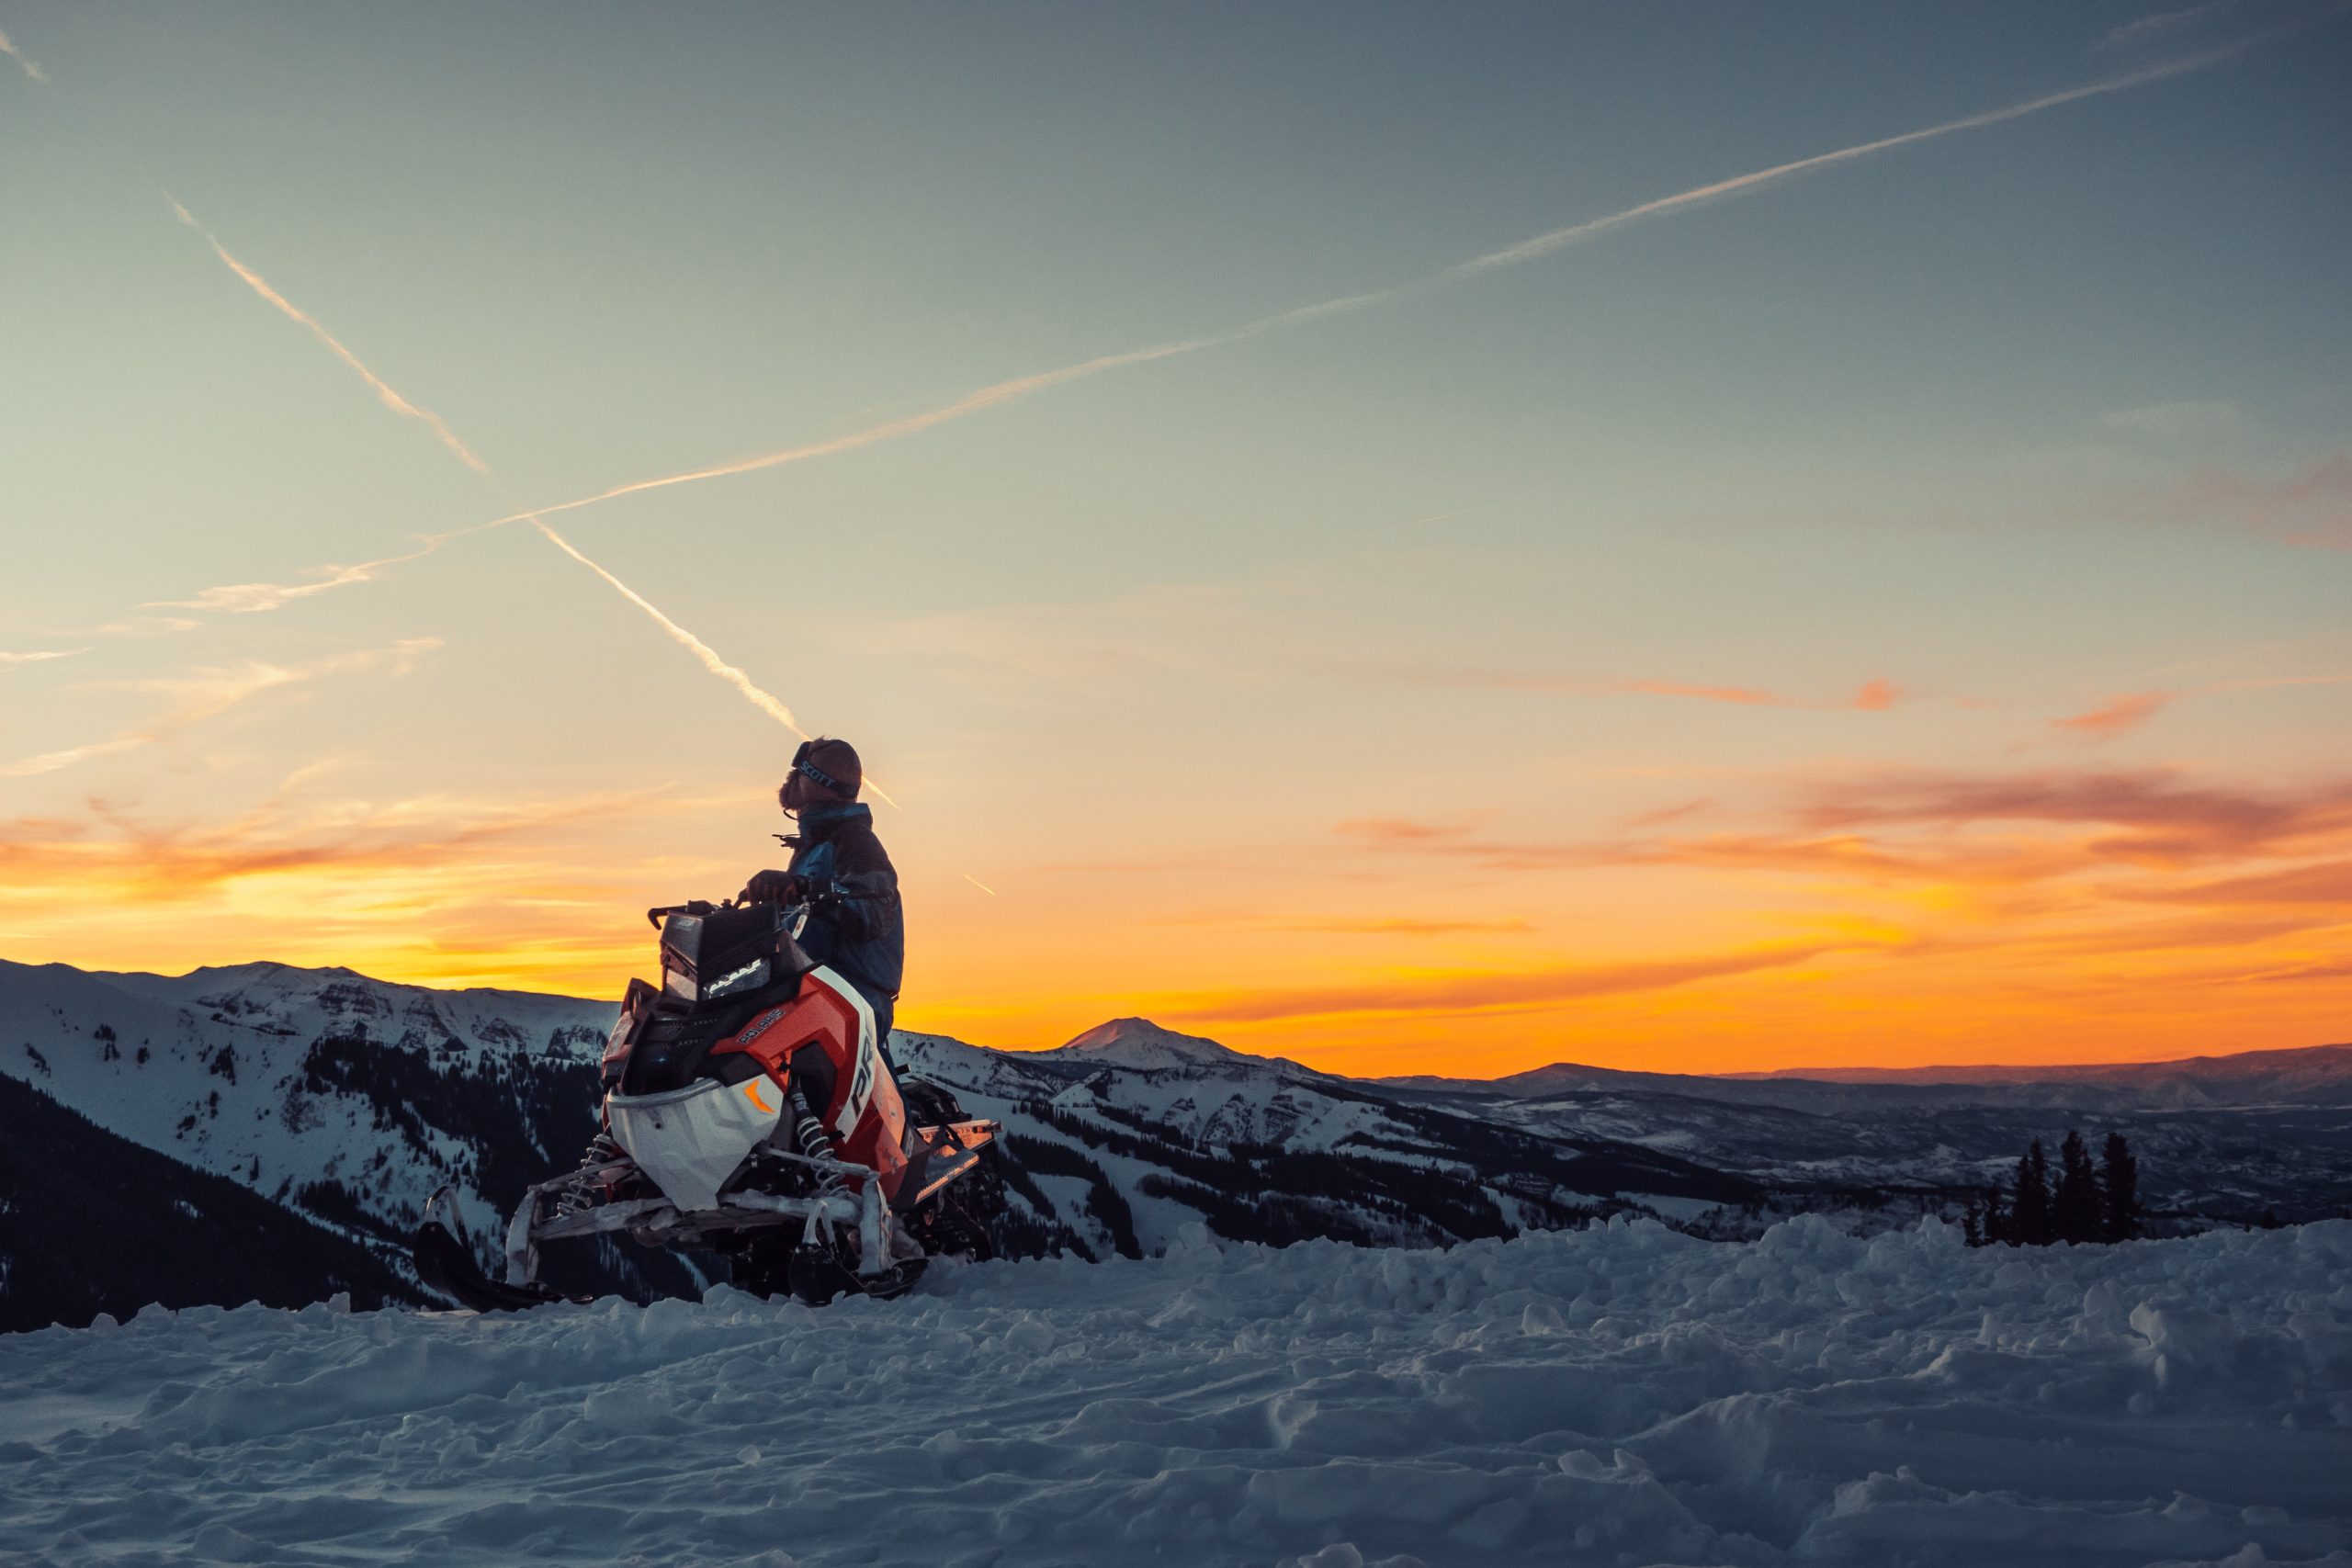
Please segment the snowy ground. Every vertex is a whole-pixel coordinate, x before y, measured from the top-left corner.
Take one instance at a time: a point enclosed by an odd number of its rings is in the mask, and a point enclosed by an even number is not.
[[[1858,1242],[1808,1218],[1737,1247],[1698,1243],[1647,1222],[1426,1252],[1187,1247],[1146,1262],[1001,1264],[944,1270],[908,1300],[809,1311],[718,1291],[707,1302],[550,1309],[527,1317],[205,1309],[0,1338],[0,1559],[12,1562],[590,1563],[2057,1563],[2352,1561],[2352,1222],[2110,1248],[1969,1251],[1942,1225]]]

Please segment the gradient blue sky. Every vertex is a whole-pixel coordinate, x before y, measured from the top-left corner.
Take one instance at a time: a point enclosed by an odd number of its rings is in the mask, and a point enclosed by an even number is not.
[[[0,953],[124,967],[286,956],[431,979],[605,986],[630,965],[627,907],[730,882],[760,859],[788,739],[587,573],[514,527],[267,615],[136,610],[380,555],[508,507],[220,265],[160,192],[481,454],[532,504],[858,430],[1018,377],[1422,278],[1531,235],[1731,176],[2281,32],[2206,68],[1825,169],[1376,307],[1069,383],[897,441],[569,513],[568,536],[822,729],[853,736],[906,811],[882,817],[915,901],[908,1021],[1001,1043],[1048,1043],[1113,1011],[1170,1012],[1240,1044],[1383,1068],[1461,1051],[1498,1070],[1559,1056],[1702,1066],[2313,1043],[2352,999],[2352,859],[2337,832],[2352,711],[2352,325],[2343,258],[2352,252],[2352,17],[2333,6],[972,7],[4,5],[0,29],[50,80],[0,79],[4,651],[68,653],[0,667],[0,765],[153,731],[119,750],[0,779]],[[1725,863],[1731,840],[1831,830],[1936,839],[1936,875]],[[2167,860],[2110,842],[2147,829],[2149,793],[2314,825]],[[1860,829],[1822,804],[1953,784],[2024,789],[2041,805]],[[2302,871],[2335,893],[2254,910],[2195,888]],[[2199,935],[2147,929],[2147,910],[2191,910]],[[81,916],[55,909],[74,885],[111,888]]]

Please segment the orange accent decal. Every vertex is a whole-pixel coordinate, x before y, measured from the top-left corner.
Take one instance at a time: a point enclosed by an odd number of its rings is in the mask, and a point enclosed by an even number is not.
[[[744,1086],[746,1096],[756,1108],[764,1113],[774,1113],[775,1109],[763,1101],[760,1096],[761,1080],[756,1077],[746,1082]]]

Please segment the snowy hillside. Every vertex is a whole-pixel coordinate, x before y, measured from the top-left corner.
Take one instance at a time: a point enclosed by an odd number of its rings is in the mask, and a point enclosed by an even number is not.
[[[377,1255],[384,1269],[413,1286],[405,1244],[434,1189],[452,1182],[474,1236],[494,1236],[527,1185],[570,1168],[595,1128],[595,1058],[615,1010],[610,1004],[501,991],[439,992],[330,971],[258,964],[167,977],[0,964],[0,1072],[126,1141],[233,1181]],[[1227,1238],[1282,1242],[1319,1235],[1372,1244],[1422,1244],[1570,1224],[1645,1201],[1708,1207],[1754,1197],[1752,1184],[1674,1155],[1586,1136],[1491,1127],[1486,1118],[1402,1103],[1360,1085],[1125,1020],[1057,1051],[1011,1055],[904,1033],[893,1044],[902,1066],[956,1089],[971,1111],[1005,1122],[1012,1211],[1006,1240],[1014,1252],[1136,1257],[1166,1247],[1186,1225],[1204,1222]],[[567,1291],[696,1294],[722,1265],[610,1243],[552,1249],[548,1279]],[[0,1215],[0,1280],[17,1296],[43,1287],[39,1259],[6,1255],[12,1229]],[[28,1320],[82,1322],[105,1306],[133,1310],[139,1302],[110,1295],[58,1299]]]
[[[1425,1251],[1216,1247],[1197,1231],[1167,1258],[1089,1267],[1066,1260],[941,1269],[907,1299],[810,1310],[717,1289],[707,1301],[545,1308],[526,1317],[209,1309],[0,1337],[0,1560],[73,1565],[135,1561],[786,1564],[1889,1564],[2081,1568],[2346,1562],[2352,1521],[2352,1223],[2109,1247],[1972,1251],[1937,1223],[1863,1243],[1809,1217],[1745,1245],[1703,1244],[1645,1222]]]
[[[1140,1256],[1166,1249],[1186,1227],[1204,1222],[1227,1239],[1283,1243],[1317,1235],[1373,1245],[1411,1245],[1566,1225],[1637,1202],[1736,1204],[1758,1195],[1747,1181],[1679,1157],[1611,1140],[1529,1133],[1381,1096],[1365,1086],[1125,1020],[1104,1026],[1059,1050],[1023,1055],[986,1051],[937,1036],[899,1034],[894,1050],[907,1070],[952,1088],[970,1111],[1000,1120],[1007,1129],[1013,1207],[1084,1257]]]
[[[904,1032],[893,1043],[902,1067],[946,1085],[1008,1130],[1009,1246],[1017,1255],[1150,1256],[1201,1223],[1226,1240],[1418,1246],[1566,1226],[1630,1209],[1746,1236],[1789,1212],[1839,1212],[1852,1226],[1906,1224],[1922,1211],[1953,1214],[2038,1135],[2053,1143],[2071,1125],[2125,1132],[2141,1156],[2143,1191],[2163,1227],[2328,1217],[2352,1206],[2352,1111],[2323,1106],[2330,1053],[2269,1053],[2233,1075],[2207,1063],[2191,1077],[2290,1094],[2289,1105],[2084,1112],[2069,1086],[1837,1084],[1609,1073],[1563,1065],[1494,1083],[1355,1080],[1239,1052],[1136,1019],[1118,1019],[1054,1050],[1011,1054]],[[157,1259],[240,1235],[268,1229],[286,1277],[260,1294],[277,1301],[306,1267],[320,1295],[348,1287],[365,1303],[413,1298],[405,1242],[430,1191],[451,1181],[475,1236],[487,1239],[528,1184],[570,1168],[594,1128],[594,1061],[611,1004],[516,992],[449,992],[266,964],[168,977],[0,964],[0,1074],[96,1126],[44,1116],[55,1144],[40,1159],[20,1146],[0,1167],[26,1206],[0,1212],[0,1323],[77,1322],[150,1301],[246,1300],[215,1270],[199,1294],[182,1270],[141,1293],[96,1252],[43,1269],[32,1237],[55,1235],[60,1203],[40,1198],[71,1169],[125,1163],[98,1141],[107,1134],[193,1168],[162,1179],[200,1216]],[[609,1243],[550,1249],[549,1280],[569,1291],[697,1295],[722,1264]],[[225,1179],[285,1211],[283,1226],[194,1190],[196,1172]],[[2168,1084],[2180,1065],[2117,1071]],[[373,1253],[373,1270],[351,1260],[351,1245]]]
[[[482,1155],[456,1127],[431,1124],[421,1102],[404,1119],[390,1096],[367,1092],[385,1064],[413,1064],[418,1077],[480,1081],[485,1098],[526,1099],[540,1069],[593,1066],[614,1009],[560,997],[491,990],[443,991],[371,980],[345,970],[305,970],[270,964],[197,970],[185,976],[85,973],[62,965],[0,964],[0,1068],[120,1136],[284,1201],[314,1182],[366,1189],[373,1213],[410,1215],[440,1182],[454,1177],[474,1192]],[[537,1152],[570,1162],[571,1148]],[[537,1129],[518,1114],[526,1138]]]
[[[487,990],[445,991],[374,980],[342,969],[308,970],[270,964],[197,970],[185,976],[85,973],[67,966],[0,964],[0,1070],[111,1134],[201,1172],[223,1177],[372,1251],[395,1276],[410,1280],[405,1241],[435,1188],[452,1182],[463,1214],[477,1229],[497,1225],[528,1184],[571,1166],[594,1126],[595,1061],[615,1010],[608,1005],[529,993]],[[689,1290],[700,1281],[673,1259],[609,1248],[570,1264],[578,1289]],[[23,1291],[40,1287],[38,1260],[1,1258]]]
[[[2352,1043],[2154,1062],[2090,1065],[1788,1069],[1770,1073],[1702,1076],[1616,1070],[1561,1063],[1493,1079],[1463,1079],[1424,1075],[1381,1079],[1386,1087],[1453,1095],[1524,1099],[1575,1093],[1677,1094],[1732,1104],[1784,1108],[1817,1113],[1848,1113],[1888,1106],[1928,1108],[1960,1105],[2028,1107],[2064,1106],[2092,1112],[2284,1106],[2352,1109]]]
[[[2195,1105],[2352,1105],[2352,1043],[2292,1049],[2256,1051],[2147,1063],[2042,1066],[1953,1066],[1900,1068],[1781,1069],[1760,1077],[1776,1079],[1803,1078],[1824,1082],[1933,1085],[2062,1085],[2092,1097],[2083,1102],[2153,1108]]]

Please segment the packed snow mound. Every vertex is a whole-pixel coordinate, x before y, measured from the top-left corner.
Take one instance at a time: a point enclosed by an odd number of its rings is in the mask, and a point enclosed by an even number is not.
[[[1312,1564],[2056,1564],[2343,1562],[2352,1535],[2352,1222],[2113,1247],[1969,1250],[1941,1224],[1860,1241],[1808,1217],[1741,1246],[1702,1243],[1645,1221],[1426,1251],[1215,1247],[1200,1230],[1167,1258],[1089,1266],[1062,1261],[937,1269],[910,1298],[811,1310],[717,1289],[705,1301],[548,1308],[525,1317],[203,1309],[0,1338],[0,1559],[68,1564],[176,1560],[452,1563]]]

